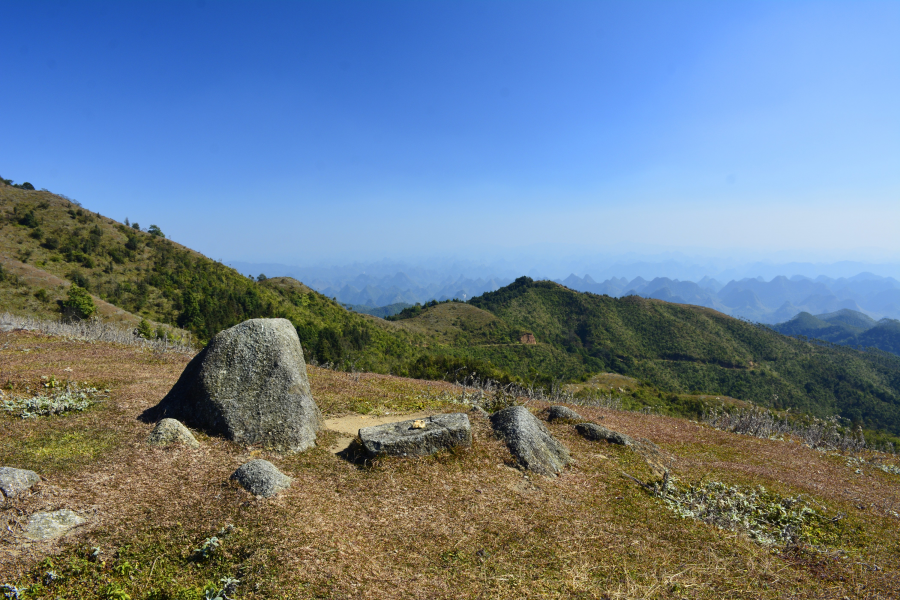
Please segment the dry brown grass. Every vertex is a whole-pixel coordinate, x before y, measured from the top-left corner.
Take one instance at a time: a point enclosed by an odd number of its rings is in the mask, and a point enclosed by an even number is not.
[[[81,414],[32,420],[0,416],[0,464],[37,469],[44,478],[33,495],[4,505],[0,517],[0,583],[32,584],[51,568],[63,577],[32,597],[100,598],[114,586],[135,598],[202,598],[202,586],[227,575],[241,579],[237,598],[842,598],[891,598],[899,588],[897,520],[886,511],[898,502],[899,477],[868,468],[858,475],[840,459],[794,444],[727,434],[679,419],[579,407],[582,414],[629,435],[648,438],[660,446],[676,477],[684,481],[713,478],[731,483],[762,484],[782,493],[803,493],[826,507],[828,515],[845,512],[841,554],[806,548],[762,548],[743,536],[674,516],[621,472],[649,479],[649,467],[629,449],[582,440],[569,425],[548,425],[577,461],[557,480],[524,475],[515,469],[505,445],[494,438],[485,419],[472,415],[475,443],[471,449],[414,460],[385,460],[361,465],[345,461],[326,451],[334,434],[322,432],[318,448],[299,455],[280,455],[200,435],[201,449],[153,449],[143,442],[151,427],[136,418],[165,394],[189,359],[176,355],[157,356],[135,348],[60,340],[16,332],[0,355],[3,379],[18,389],[36,386],[42,375],[69,376],[113,388],[107,403]],[[454,408],[435,399],[452,385],[376,375],[339,373],[310,367],[313,394],[326,414]],[[290,489],[273,500],[255,499],[226,482],[240,463],[257,456],[268,458],[296,480]],[[89,516],[90,522],[59,542],[25,545],[16,529],[33,511],[65,507]],[[207,561],[191,561],[192,550],[228,522],[237,528],[224,538],[222,550]],[[80,434],[70,444],[33,444],[61,433]],[[93,546],[103,549],[104,565],[84,561]]]

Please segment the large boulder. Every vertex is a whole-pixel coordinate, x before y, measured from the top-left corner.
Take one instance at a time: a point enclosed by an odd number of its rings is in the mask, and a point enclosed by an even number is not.
[[[512,406],[491,415],[491,423],[496,433],[504,439],[510,451],[522,467],[549,477],[557,475],[571,460],[568,452],[562,444],[554,438],[543,424],[523,406]]]
[[[470,423],[467,415],[463,413],[433,415],[428,418],[391,423],[359,429],[359,437],[366,452],[371,456],[383,455],[394,456],[426,456],[450,448],[471,446],[472,438]]]
[[[195,428],[245,444],[258,444],[283,450],[302,451],[314,445],[316,434],[322,425],[322,416],[311,395],[302,349],[295,329],[287,319],[251,319],[219,333],[210,342],[187,366],[176,384],[158,405],[144,414],[145,420],[155,421],[165,417],[176,419]]]
[[[34,471],[9,467],[0,467],[0,491],[2,495],[8,498],[13,498],[22,494],[40,481],[40,476]]]
[[[282,473],[271,463],[263,459],[256,459],[248,462],[239,467],[232,475],[230,479],[236,481],[249,492],[255,496],[272,497],[290,486],[292,479]]]

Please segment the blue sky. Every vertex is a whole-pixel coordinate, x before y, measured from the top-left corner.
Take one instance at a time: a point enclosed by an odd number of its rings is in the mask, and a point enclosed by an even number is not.
[[[45,2],[0,2],[5,24],[0,46],[1,175],[71,196],[107,216],[157,224],[172,238],[218,259],[299,264],[448,255],[473,257],[544,253],[678,252],[757,259],[776,255],[785,260],[900,259],[900,2],[745,2]]]

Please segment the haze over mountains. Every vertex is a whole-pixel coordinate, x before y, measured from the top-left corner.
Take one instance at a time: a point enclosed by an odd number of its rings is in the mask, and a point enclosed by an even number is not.
[[[613,275],[601,281],[588,274],[582,277],[572,274],[564,278],[547,277],[534,268],[527,273],[532,278],[553,280],[577,291],[620,297],[634,295],[672,302],[709,307],[729,315],[767,324],[782,323],[801,313],[825,314],[847,309],[865,314],[875,320],[900,318],[900,281],[893,277],[860,271],[850,276],[775,275],[768,278],[762,276],[725,279],[724,275],[744,273],[754,267],[771,274],[774,266],[758,264],[720,271],[713,276],[702,274],[697,265],[673,261],[666,263],[639,262],[618,265],[621,273],[664,271],[671,275],[646,279],[639,275],[631,277]],[[394,304],[411,304],[450,299],[466,300],[503,287],[523,273],[511,271],[511,265],[488,265],[467,261],[448,262],[430,267],[384,261],[365,265],[307,268],[273,264],[230,263],[246,274],[295,277],[326,296],[356,307],[381,307]],[[820,272],[842,273],[853,267],[864,267],[853,263],[840,263],[827,266],[818,266]],[[795,263],[780,267],[810,272],[814,265]],[[604,266],[602,270],[607,272],[614,267]]]

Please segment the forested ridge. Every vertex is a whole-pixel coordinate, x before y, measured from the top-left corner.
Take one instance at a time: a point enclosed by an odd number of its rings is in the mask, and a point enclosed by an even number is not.
[[[863,425],[900,432],[900,357],[877,351],[868,351],[786,337],[767,328],[733,318],[706,308],[674,304],[632,296],[619,299],[574,291],[555,283],[521,278],[509,286],[471,300],[470,304],[489,311],[513,326],[532,331],[538,340],[579,359],[567,376],[572,379],[590,373],[608,371],[628,375],[647,382],[663,390],[728,395],[778,409],[790,408],[824,416],[836,413]]]

